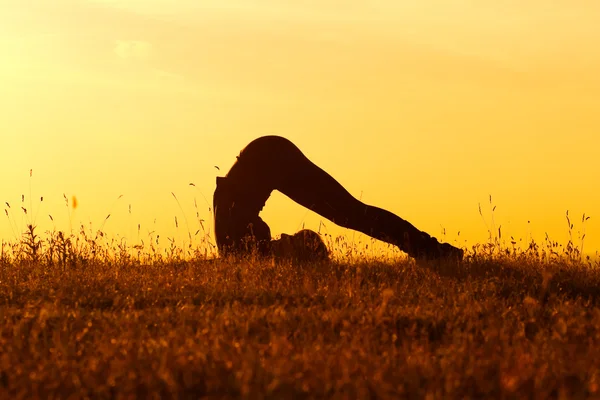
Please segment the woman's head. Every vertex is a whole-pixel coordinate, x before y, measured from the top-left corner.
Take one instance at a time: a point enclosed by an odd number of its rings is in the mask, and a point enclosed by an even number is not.
[[[277,258],[286,259],[297,261],[321,261],[329,259],[328,249],[318,233],[306,229],[300,231],[293,235],[282,234],[280,239],[271,242],[272,252],[273,256]]]

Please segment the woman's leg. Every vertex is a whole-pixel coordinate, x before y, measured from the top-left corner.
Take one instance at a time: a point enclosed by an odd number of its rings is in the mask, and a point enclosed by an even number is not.
[[[354,197],[330,175],[310,161],[290,140],[276,136],[265,136],[252,141],[240,154],[237,161],[228,173],[227,178],[244,186],[248,195],[254,191],[250,188],[254,187],[257,198],[262,199],[262,205],[272,190],[276,189],[300,204],[340,226],[359,231],[372,237],[397,246],[413,257],[426,257],[430,258],[451,257],[462,258],[462,251],[448,244],[440,244],[437,240],[391,212],[365,204]]]

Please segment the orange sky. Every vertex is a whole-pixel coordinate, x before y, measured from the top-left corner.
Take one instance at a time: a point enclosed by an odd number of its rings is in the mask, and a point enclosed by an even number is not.
[[[564,244],[567,239],[566,209],[574,219],[576,237],[582,213],[592,216],[586,224],[585,250],[600,250],[599,132],[600,68],[600,3],[593,1],[508,1],[492,5],[471,1],[304,1],[292,6],[279,1],[117,0],[8,0],[0,3],[0,139],[1,200],[13,204],[12,218],[0,221],[0,236],[10,240],[27,221],[16,210],[23,195],[43,196],[45,202],[33,201],[37,224],[44,230],[54,226],[47,215],[52,213],[57,230],[70,225],[62,193],[80,200],[71,223],[101,226],[108,212],[112,215],[103,228],[108,232],[136,240],[138,222],[143,236],[154,229],[164,236],[186,237],[188,227],[175,228],[174,217],[187,218],[192,232],[197,229],[193,201],[196,196],[202,217],[208,220],[216,174],[225,174],[242,147],[254,138],[268,133],[286,136],[363,201],[391,210],[437,237],[445,227],[447,240],[468,244],[486,240],[491,217],[488,196],[493,195],[495,222],[507,237],[543,239],[545,233]],[[262,214],[275,234],[294,231],[303,226],[317,230],[321,219],[275,193]],[[330,233],[346,233],[325,220]],[[183,213],[170,193],[177,194]],[[486,222],[477,210],[481,202]]]

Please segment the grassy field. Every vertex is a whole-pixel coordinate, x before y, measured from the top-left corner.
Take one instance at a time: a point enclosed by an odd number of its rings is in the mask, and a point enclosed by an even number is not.
[[[409,260],[365,260],[358,257],[328,263],[305,265],[259,260],[214,260],[182,256],[173,247],[162,255],[147,249],[141,254],[117,244],[101,245],[90,239],[52,234],[44,242],[31,231],[20,244],[3,245],[0,261],[0,398],[218,398],[515,398],[600,398],[600,265],[579,258],[571,247],[559,254],[533,247],[523,252],[512,252],[489,245],[473,249],[464,263],[419,263]]]

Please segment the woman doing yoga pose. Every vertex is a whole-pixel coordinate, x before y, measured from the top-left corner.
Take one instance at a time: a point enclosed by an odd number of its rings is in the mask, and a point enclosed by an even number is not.
[[[327,258],[327,253],[318,242],[318,235],[311,231],[304,230],[292,236],[285,235],[279,240],[272,240],[269,226],[260,218],[259,214],[273,190],[278,190],[296,202],[340,226],[352,229],[396,246],[414,258],[437,259],[441,258],[462,259],[463,251],[447,243],[442,243],[391,212],[365,204],[354,197],[330,175],[313,163],[289,140],[278,136],[265,136],[254,140],[243,149],[234,164],[225,177],[217,177],[217,185],[214,195],[215,235],[218,248],[221,255],[257,252],[262,255],[278,255],[287,247],[297,249],[299,242],[310,240],[318,250],[311,254],[318,258]]]

